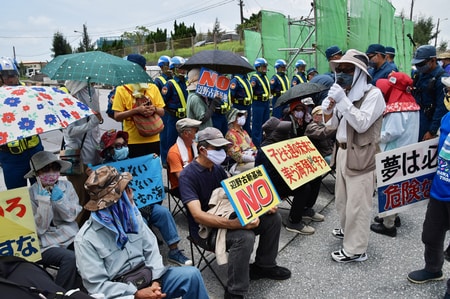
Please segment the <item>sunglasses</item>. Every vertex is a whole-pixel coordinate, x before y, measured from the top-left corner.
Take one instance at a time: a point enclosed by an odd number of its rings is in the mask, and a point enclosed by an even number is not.
[[[417,64],[414,65],[417,67],[421,67],[425,65],[425,64],[429,62],[429,59],[427,59]]]
[[[56,162],[53,162],[49,164],[39,170],[39,171],[44,172],[55,171],[59,171],[61,170],[61,166],[60,164]]]
[[[355,69],[355,67],[351,67],[345,68],[338,67],[335,69],[336,73],[343,73],[347,74],[354,73]]]

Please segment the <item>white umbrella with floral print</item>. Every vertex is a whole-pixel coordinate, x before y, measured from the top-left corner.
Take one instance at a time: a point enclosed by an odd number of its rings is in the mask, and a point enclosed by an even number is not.
[[[71,123],[95,113],[89,107],[75,98],[56,87],[32,86],[4,86],[0,88],[0,145],[34,135],[67,127]]]

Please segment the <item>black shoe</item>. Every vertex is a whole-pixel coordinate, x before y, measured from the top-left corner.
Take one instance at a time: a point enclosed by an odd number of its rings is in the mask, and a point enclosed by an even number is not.
[[[401,221],[399,217],[400,216],[396,216],[395,221],[394,220],[395,227],[400,227],[401,225]],[[385,219],[378,217],[380,216],[376,216],[374,219],[374,222],[382,224],[384,220]]]
[[[250,279],[253,280],[257,280],[262,278],[266,278],[276,280],[285,280],[291,277],[291,271],[286,268],[278,266],[276,266],[268,268],[264,268],[259,266],[255,264],[251,264],[250,267]]]
[[[379,223],[375,223],[370,226],[370,228],[371,230],[376,233],[386,235],[391,237],[395,237],[397,233],[396,227],[388,228],[383,225],[385,224]]]
[[[446,260],[450,262],[450,243],[449,246],[445,249],[444,254],[445,261]]]
[[[229,293],[227,289],[226,288],[224,295],[224,299],[242,299],[245,297],[242,295],[238,295]]]
[[[436,273],[429,272],[424,269],[420,270],[414,271],[409,273],[407,277],[407,279],[411,282],[419,284],[425,283],[431,281],[435,281],[444,279],[442,271],[434,272]]]

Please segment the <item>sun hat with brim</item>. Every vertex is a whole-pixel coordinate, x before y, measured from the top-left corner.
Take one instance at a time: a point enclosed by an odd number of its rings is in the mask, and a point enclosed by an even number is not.
[[[411,93],[413,86],[413,81],[407,74],[400,72],[392,72],[386,80],[385,78],[377,80],[376,85],[382,92],[385,98],[386,102],[386,108],[384,114],[388,113],[397,112],[420,111],[420,106],[416,102],[414,98]]]
[[[176,123],[176,129],[178,133],[180,133],[187,129],[192,128],[199,128],[199,127],[202,123],[201,121],[189,118],[185,118],[178,120]]]
[[[446,52],[444,52],[439,54],[437,58],[438,60],[445,59],[450,59],[450,51]]]
[[[371,77],[367,69],[368,67],[369,59],[366,54],[357,50],[353,49],[349,49],[339,60],[334,60],[330,61],[330,67],[334,73],[336,68],[339,64],[344,63],[349,63],[354,65],[360,69],[365,73],[371,78]]]
[[[188,73],[188,84],[187,89],[188,91],[192,91],[196,90],[200,74],[200,69],[198,68],[194,68],[196,69],[191,69]]]
[[[245,110],[239,110],[235,108],[232,108],[228,113],[227,117],[228,119],[228,124],[235,122],[238,117],[239,114],[245,114],[248,112]]]
[[[122,131],[118,131],[114,129],[107,131],[102,135],[100,145],[101,150],[100,154],[103,158],[104,157],[106,150],[115,144],[115,140],[120,137],[124,139],[127,144],[128,142],[128,132]]]
[[[384,54],[386,53],[386,49],[383,45],[379,44],[370,44],[366,52],[366,54],[375,54],[379,53],[380,54]]]
[[[54,162],[58,163],[61,167],[61,168],[60,172],[64,172],[68,170],[72,165],[72,163],[67,161],[59,160],[57,156],[50,152],[44,151],[40,151],[33,155],[30,160],[30,166],[31,170],[27,173],[25,174],[24,178],[31,178],[35,176],[36,176],[36,172],[40,170],[46,166]]]
[[[232,143],[225,139],[221,131],[216,128],[212,127],[207,127],[197,133],[197,142],[205,141],[210,144],[216,147],[223,147],[228,145]]]
[[[342,54],[342,50],[337,46],[331,46],[326,49],[325,54],[328,61],[329,59],[335,55],[340,54]]]
[[[441,81],[446,87],[450,87],[450,77],[441,77]]]
[[[428,59],[437,57],[436,56],[436,49],[434,46],[428,45],[425,45],[418,47],[411,62],[412,65],[418,64]]]
[[[102,166],[92,172],[86,181],[84,187],[90,196],[90,200],[84,205],[84,209],[91,211],[98,211],[109,207],[117,202],[121,197],[123,192],[132,178],[131,173],[127,172],[119,173],[116,168],[109,166]]]

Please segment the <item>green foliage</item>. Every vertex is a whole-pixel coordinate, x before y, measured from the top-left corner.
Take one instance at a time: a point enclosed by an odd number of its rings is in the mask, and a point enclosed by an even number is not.
[[[85,52],[92,51],[96,48],[94,47],[95,43],[93,42],[92,42],[87,31],[87,27],[86,24],[83,24],[83,27],[82,38],[77,49],[77,52]]]
[[[207,41],[212,41],[217,40],[215,41],[220,41],[222,36],[225,32],[226,31],[220,28],[220,23],[218,20],[218,18],[216,18],[213,29],[211,32],[208,28],[207,37]]]
[[[172,39],[174,40],[183,39],[196,36],[195,24],[191,25],[193,26],[188,27],[182,22],[178,25],[176,19],[174,22],[174,32],[171,32]]]
[[[447,51],[448,46],[448,42],[446,41],[441,41],[441,43],[440,43],[438,48],[437,49],[438,52],[443,52]]]
[[[56,57],[60,55],[68,54],[72,54],[72,49],[70,45],[62,33],[58,32],[56,32],[53,37],[52,49],[50,50],[53,52],[52,57]]]
[[[257,14],[253,13],[250,17],[249,19],[245,18],[244,19],[244,23],[236,26],[236,32],[240,32],[239,33],[243,32],[243,30],[251,30],[260,32],[261,28],[262,15],[260,10]]]
[[[436,35],[436,32],[433,32],[434,25],[433,23],[432,16],[427,18],[423,16],[419,16],[419,17],[414,23],[414,33],[413,38],[417,46],[430,44],[432,39],[434,39]]]

